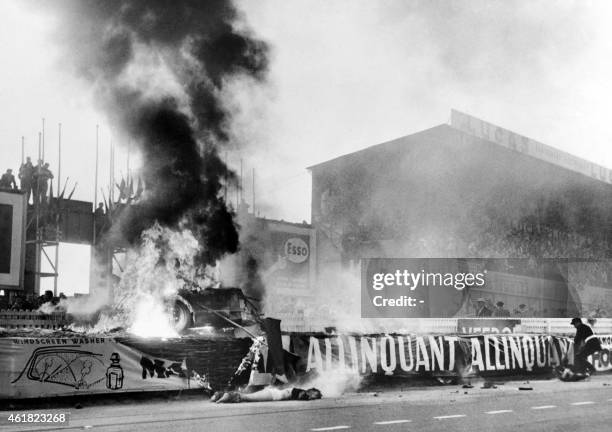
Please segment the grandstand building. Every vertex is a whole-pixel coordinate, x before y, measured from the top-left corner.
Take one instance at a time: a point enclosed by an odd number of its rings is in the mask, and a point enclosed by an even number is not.
[[[453,110],[450,124],[444,124],[311,166],[312,180],[312,223],[317,232],[319,284],[324,286],[326,275],[354,266],[362,257],[463,257],[486,258],[566,258],[572,260],[607,260],[612,252],[612,172],[608,169],[473,117]],[[568,293],[568,298],[578,298],[577,305],[562,307],[536,301],[537,293],[505,287],[505,293],[495,287],[488,295],[492,301],[503,301],[512,308],[519,303],[533,305],[537,315],[554,309],[556,314],[582,313],[594,310],[609,311],[612,300],[607,264],[598,264],[596,272],[589,266],[590,279],[578,282],[578,293]]]

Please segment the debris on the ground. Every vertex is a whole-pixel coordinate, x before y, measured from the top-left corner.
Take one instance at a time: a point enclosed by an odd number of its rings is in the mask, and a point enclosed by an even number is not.
[[[464,384],[462,387],[462,388],[467,389],[473,388],[473,385],[470,383],[466,383],[468,384]]]
[[[484,389],[495,389],[498,387],[492,383],[494,382],[487,381],[486,380],[481,388]]]
[[[519,386],[518,389],[521,390],[533,390],[533,387],[524,385],[523,386]]]

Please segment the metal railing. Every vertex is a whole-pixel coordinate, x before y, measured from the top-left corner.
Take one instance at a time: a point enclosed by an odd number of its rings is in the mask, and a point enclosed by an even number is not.
[[[7,329],[45,329],[56,330],[67,324],[66,314],[63,312],[54,312],[47,314],[41,312],[28,310],[0,310],[0,327]]]
[[[14,310],[0,310],[0,327],[8,329],[58,329],[70,323],[65,312],[54,312],[47,314],[38,311]],[[424,319],[387,319],[384,326],[387,331],[415,334],[456,334],[459,330],[459,318],[428,318]],[[514,330],[515,333],[530,333],[560,335],[573,335],[575,331],[574,327],[570,325],[570,318],[508,318],[521,322]],[[281,329],[286,332],[324,332],[325,328],[334,325],[329,316],[307,316],[299,314],[282,313],[274,316],[281,321]],[[597,318],[593,327],[596,334],[612,334],[612,318]],[[490,326],[490,322],[495,318],[468,318],[474,322],[483,321],[483,325]],[[342,330],[342,326],[339,326],[338,330]]]
[[[459,318],[425,318],[423,319],[387,319],[382,325],[376,326],[384,329],[389,332],[394,332],[416,334],[455,334],[459,332]],[[570,324],[571,318],[507,318],[521,322],[512,330],[517,333],[560,335],[571,335],[575,334],[575,328]],[[279,314],[275,318],[281,319],[281,329],[286,332],[324,332],[325,328],[334,325],[329,319],[331,317],[307,317],[288,314]],[[595,334],[612,334],[612,318],[597,318],[593,327]],[[496,332],[487,328],[491,327],[491,322],[496,318],[466,318],[474,322],[482,321],[484,328],[476,332]],[[342,331],[344,326],[338,324],[338,330]],[[583,322],[587,323],[587,319],[583,317]],[[357,319],[355,323],[360,324]]]

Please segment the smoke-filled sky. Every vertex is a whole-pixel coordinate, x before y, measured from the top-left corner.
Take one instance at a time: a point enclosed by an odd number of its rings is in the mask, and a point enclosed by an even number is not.
[[[308,220],[310,199],[308,165],[447,121],[451,106],[606,166],[612,166],[612,150],[608,150],[612,131],[607,125],[607,104],[612,95],[609,78],[612,74],[612,5],[606,1],[408,1],[268,0],[255,2],[240,1],[237,6],[256,36],[267,41],[271,48],[268,82],[255,89],[237,83],[229,100],[240,107],[233,126],[243,150],[230,152],[229,159],[237,169],[241,156],[244,160],[245,197],[251,199],[251,168],[256,168],[256,207],[267,216],[296,221]],[[57,23],[49,10],[38,10],[26,2],[7,0],[0,3],[0,45],[3,59],[0,77],[2,116],[0,122],[0,159],[5,167],[19,168],[21,135],[26,137],[26,154],[35,155],[42,116],[46,118],[46,156],[57,172],[57,122],[63,123],[63,155],[62,174],[79,183],[75,197],[92,201],[95,123],[101,124],[101,184],[108,180],[108,145],[115,132],[102,111],[98,111],[89,84],[71,74],[55,35]],[[116,176],[126,172],[125,151],[119,146],[116,155]]]
[[[240,23],[270,45],[267,79],[256,87],[239,80],[226,87],[227,104],[233,112],[232,137],[227,159],[237,172],[243,158],[245,199],[251,200],[251,169],[255,169],[257,210],[269,217],[298,221],[310,219],[310,179],[306,166],[448,121],[450,109],[455,108],[608,167],[612,167],[612,128],[608,127],[612,69],[612,5],[609,1],[411,0],[394,1],[342,0],[241,0],[236,5],[243,14]],[[78,183],[76,199],[94,200],[95,124],[101,124],[100,184],[108,184],[109,142],[116,142],[116,177],[127,171],[125,141],[101,109],[91,83],[71,72],[65,46],[56,35],[65,23],[54,17],[52,1],[43,10],[29,1],[5,0],[0,3],[0,50],[2,57],[0,72],[0,169],[18,168],[21,159],[20,138],[25,136],[26,154],[36,158],[38,136],[43,116],[46,120],[46,158],[57,175],[57,123],[63,123],[62,177]],[[134,149],[131,155],[132,169],[140,163]]]

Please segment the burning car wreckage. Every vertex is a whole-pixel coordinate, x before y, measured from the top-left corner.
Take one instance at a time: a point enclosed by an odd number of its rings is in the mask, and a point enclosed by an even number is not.
[[[316,388],[300,389],[297,383],[311,382],[312,376],[297,373],[299,356],[282,348],[280,320],[264,317],[260,311],[260,299],[246,296],[240,288],[202,287],[178,272],[164,279],[164,285],[174,280],[176,290],[155,290],[143,293],[142,287],[126,295],[120,290],[128,283],[143,283],[131,279],[129,265],[125,273],[125,281],[117,280],[115,301],[91,314],[68,299],[45,303],[41,309],[48,313],[67,310],[69,323],[64,329],[51,332],[9,332],[6,336],[14,338],[14,345],[31,345],[32,351],[23,359],[24,367],[9,384],[22,386],[33,380],[37,386],[52,385],[67,386],[75,392],[129,390],[128,383],[138,380],[141,390],[143,383],[167,384],[171,389],[179,383],[189,389],[200,389],[211,396],[211,401],[221,403],[275,400],[309,400],[321,398],[322,393]],[[166,258],[158,256],[157,261],[147,261],[156,271],[146,268],[143,274],[166,273]],[[135,267],[146,266],[141,249]],[[153,307],[149,297],[154,292],[157,296],[159,308]],[[142,326],[148,324],[152,327],[143,338]],[[147,315],[138,315],[143,303],[146,307]],[[171,268],[176,271],[180,266],[176,259]],[[157,227],[156,232],[166,231]]]
[[[135,201],[122,193],[118,204],[109,199],[100,232],[95,233],[93,265],[105,268],[106,288],[90,295],[87,300],[60,303],[74,319],[70,332],[53,339],[60,345],[43,351],[38,348],[22,353],[24,368],[10,384],[24,384],[19,394],[45,395],[45,390],[26,387],[50,383],[75,389],[130,390],[136,375],[159,384],[175,376],[185,377],[188,389],[195,381],[210,389],[236,389],[251,372],[248,366],[273,369],[273,376],[284,377],[286,358],[296,357],[282,350],[279,321],[260,317],[258,300],[245,296],[240,288],[222,288],[210,282],[202,270],[239,251],[239,231],[232,208],[226,204],[223,191],[228,187],[241,188],[235,174],[218,154],[233,139],[232,114],[226,99],[233,83],[241,81],[253,86],[265,80],[268,68],[268,44],[254,36],[231,1],[135,1],[116,3],[69,1],[49,10],[60,20],[66,57],[79,77],[90,84],[110,124],[136,146],[144,167],[139,174],[144,189]],[[126,250],[126,264],[119,279],[112,272],[112,257],[119,244]],[[40,339],[14,340],[14,346],[48,344]],[[314,398],[315,392],[294,391],[288,398]],[[227,328],[242,330],[243,337],[233,337]],[[230,369],[234,371],[230,383],[226,380]]]
[[[243,236],[233,208],[226,203],[225,188],[240,189],[240,181],[220,155],[236,134],[231,131],[232,116],[225,98],[236,80],[249,85],[265,81],[268,65],[268,45],[251,33],[230,1],[193,2],[189,1],[135,0],[116,8],[115,2],[64,2],[59,18],[64,44],[75,70],[90,84],[111,125],[135,146],[142,163],[141,177],[143,189],[136,200],[122,193],[118,204],[109,200],[105,217],[94,242],[93,265],[104,269],[107,290],[96,290],[86,298],[59,302],[73,321],[67,330],[48,334],[16,332],[0,339],[0,371],[0,398],[39,397],[73,394],[203,388],[217,402],[299,399],[316,399],[364,376],[425,377],[470,377],[548,373],[572,352],[569,339],[543,334],[464,334],[428,335],[384,332],[355,334],[309,333],[282,335],[279,320],[261,315],[263,298],[233,284],[223,287],[213,270],[224,257],[238,254]],[[118,245],[125,250],[126,260],[121,276],[114,279],[112,259]],[[596,363],[599,370],[611,370],[608,337],[605,358],[602,354]],[[245,270],[249,278],[257,278],[257,271]],[[260,390],[250,393],[239,391],[247,388]],[[268,387],[281,382],[283,389]],[[319,387],[306,390],[290,386]]]

